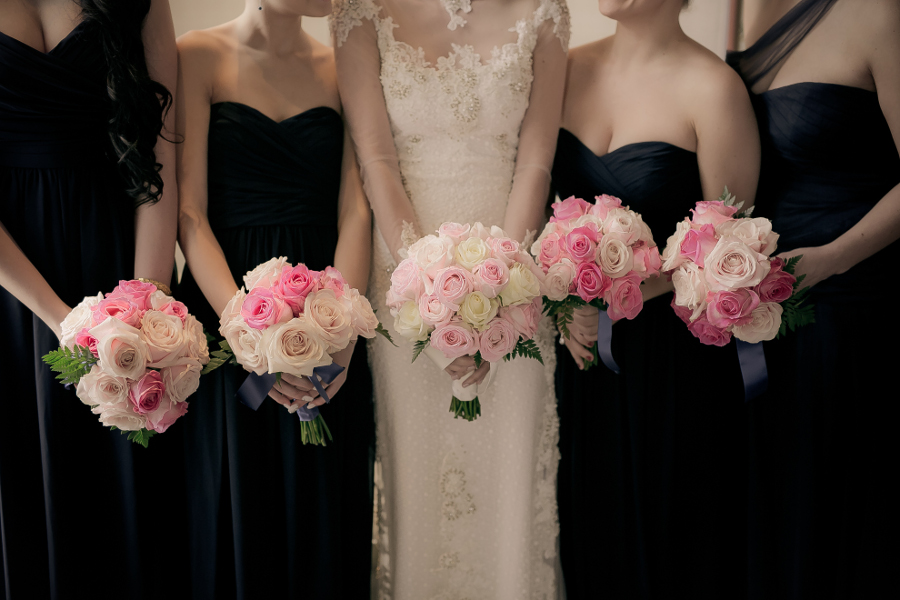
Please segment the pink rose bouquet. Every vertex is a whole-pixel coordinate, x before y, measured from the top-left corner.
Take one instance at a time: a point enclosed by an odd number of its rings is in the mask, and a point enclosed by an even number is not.
[[[414,343],[413,361],[430,345],[448,360],[471,355],[479,366],[484,360],[492,363],[522,355],[542,362],[540,351],[533,339],[541,317],[540,298],[543,292],[543,274],[528,254],[498,227],[486,228],[481,224],[444,223],[434,235],[427,235],[408,247],[408,255],[393,271],[386,302],[394,319],[394,328],[398,334]],[[482,413],[475,386],[463,388],[458,380],[453,386],[450,410],[455,417],[473,421]]]
[[[692,334],[706,345],[725,346],[734,337],[749,344],[767,341],[814,320],[813,306],[803,303],[807,287],[798,291],[804,277],[795,278],[793,271],[799,256],[785,262],[772,256],[777,246],[778,234],[772,231],[772,223],[766,218],[751,218],[752,209],[739,213],[742,204],[736,204],[726,188],[719,200],[710,202],[698,202],[692,216],[678,224],[676,232],[668,238],[662,257],[662,270],[670,274],[676,291],[671,305],[676,313],[687,325]]]
[[[596,196],[594,204],[573,196],[553,204],[553,216],[530,249],[545,275],[546,291],[543,300],[545,309],[551,317],[555,317],[563,335],[569,337],[568,327],[576,308],[589,305],[605,311],[611,320],[636,318],[644,306],[640,286],[643,280],[652,275],[658,275],[661,260],[650,230],[639,214],[622,205],[621,199],[608,195]],[[597,348],[595,344],[593,361],[586,364],[586,368],[597,364]]]
[[[329,383],[344,369],[333,362],[331,355],[343,350],[360,336],[372,338],[376,332],[388,335],[377,319],[367,299],[348,285],[339,271],[331,266],[319,271],[310,270],[303,264],[292,265],[282,257],[272,259],[258,266],[244,276],[245,287],[240,289],[226,307],[220,318],[220,332],[224,337],[210,364],[210,370],[228,362],[234,362],[257,376],[239,390],[242,401],[253,409],[257,408],[282,373],[309,378],[323,399],[329,400],[321,383]],[[317,407],[301,407],[302,400],[294,399],[290,412],[297,412],[301,425],[301,439],[304,444],[326,445],[325,437],[333,438]]]
[[[109,294],[86,297],[62,322],[61,348],[42,357],[64,384],[75,385],[78,398],[98,415],[102,424],[128,433],[128,439],[146,447],[150,438],[157,433],[162,433],[188,410],[187,398],[197,390],[201,373],[210,360],[206,336],[201,325],[187,310],[186,306],[159,290],[151,283],[134,280],[122,282]]]

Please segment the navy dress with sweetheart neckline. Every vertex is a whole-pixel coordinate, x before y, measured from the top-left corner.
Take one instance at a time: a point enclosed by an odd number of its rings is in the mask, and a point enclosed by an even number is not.
[[[648,301],[635,320],[617,322],[613,328],[612,352],[622,371],[617,376],[601,364],[584,373],[578,369],[566,347],[559,344],[556,389],[559,402],[561,459],[558,484],[561,557],[567,595],[572,600],[599,598],[738,598],[744,587],[746,466],[744,432],[746,427],[741,375],[734,344],[722,348],[700,345],[670,307],[671,292]],[[553,169],[553,185],[561,199],[572,195],[591,201],[598,194],[615,195],[643,217],[660,245],[703,196],[696,153],[662,142],[633,143],[598,157],[569,131],[561,129]]]
[[[301,445],[298,418],[268,398],[256,412],[240,404],[234,396],[248,374],[240,367],[225,365],[204,378],[191,406],[196,418],[188,424],[186,435],[193,598],[289,598],[332,599],[369,597],[371,558],[374,429],[371,384],[364,342],[357,345],[345,385],[322,413],[335,437],[325,448]],[[341,116],[329,107],[316,107],[278,123],[249,105],[224,101],[211,106],[208,149],[208,218],[238,287],[245,273],[270,258],[283,256],[317,270],[333,264],[338,237],[337,222],[344,129]],[[210,332],[218,332],[218,319],[186,267],[178,292]]]

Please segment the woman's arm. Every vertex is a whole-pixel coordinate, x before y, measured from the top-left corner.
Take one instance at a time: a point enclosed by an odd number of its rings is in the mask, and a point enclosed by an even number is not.
[[[144,204],[137,209],[135,220],[135,255],[134,276],[154,279],[168,285],[172,277],[177,229],[178,191],[176,176],[174,136],[177,106],[165,114],[164,127],[155,147],[156,160],[162,167],[163,193],[158,202],[152,205]],[[168,0],[153,0],[144,24],[142,36],[145,50],[146,61],[150,77],[165,86],[173,95],[177,96],[177,54],[173,25]]]
[[[554,21],[548,20],[542,24],[534,53],[534,77],[529,99],[529,105],[522,124],[516,163],[516,170],[503,225],[507,234],[517,240],[524,240],[528,231],[537,231],[543,219],[550,187],[550,171],[554,158],[562,111],[567,63],[567,55],[565,47],[554,31]]]

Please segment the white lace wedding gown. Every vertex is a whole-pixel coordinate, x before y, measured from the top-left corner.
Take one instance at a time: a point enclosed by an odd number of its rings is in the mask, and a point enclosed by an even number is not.
[[[550,326],[543,322],[538,338],[545,364],[522,358],[500,365],[486,391],[480,394],[484,414],[474,422],[455,420],[449,412],[451,378],[423,355],[411,365],[412,346],[395,334],[399,349],[380,338],[371,342],[370,357],[374,380],[377,422],[378,494],[378,558],[374,596],[380,600],[546,600],[558,598],[557,515],[555,492],[558,457],[558,425],[554,387],[555,354]],[[563,56],[568,40],[568,14],[563,0],[534,0],[520,19],[499,29],[510,41],[496,46],[484,62],[465,35],[483,7],[468,0],[434,0],[438,12],[414,13],[429,2],[401,0],[336,0],[333,20],[342,96],[372,206],[391,193],[408,195],[422,234],[433,232],[444,221],[503,225],[514,177],[548,177],[558,125],[558,113],[546,116],[552,136],[530,142],[534,148],[524,158],[524,120],[531,99],[532,111],[540,94],[531,94],[538,43]],[[384,299],[395,263],[384,240],[388,231],[382,221],[377,222],[369,297],[388,326]],[[449,53],[429,63],[423,50],[397,38],[414,27],[424,36],[437,20],[452,45]],[[400,223],[389,223],[395,236]]]

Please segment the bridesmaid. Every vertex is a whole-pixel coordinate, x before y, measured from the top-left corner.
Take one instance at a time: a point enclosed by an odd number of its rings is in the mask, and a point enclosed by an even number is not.
[[[0,367],[4,404],[0,429],[0,585],[7,598],[142,597],[155,596],[179,582],[181,562],[170,553],[186,530],[178,508],[183,490],[179,427],[155,439],[149,451],[131,444],[121,433],[104,428],[75,395],[60,384],[39,357],[58,347],[61,321],[85,295],[111,291],[120,279],[145,278],[165,291],[173,271],[176,225],[175,148],[160,131],[174,131],[174,111],[169,111],[176,82],[175,38],[167,1],[34,0],[0,3],[0,287]],[[158,565],[161,555],[169,557],[163,582]]]
[[[597,309],[580,310],[566,348],[558,347],[557,392],[559,399],[561,464],[558,484],[561,556],[568,598],[736,598],[742,593],[745,567],[745,408],[738,358],[733,344],[722,348],[700,344],[671,309],[672,287],[663,276],[644,283],[644,311],[635,319],[614,325],[612,351],[622,373],[618,376],[601,364],[582,372],[582,359],[590,358],[597,331]],[[661,248],[698,200],[716,200],[725,186],[749,204],[754,198],[759,166],[759,140],[747,91],[723,61],[686,36],[678,23],[684,0],[600,0],[600,13],[617,21],[616,34],[570,51],[566,93],[552,181],[561,199],[573,195],[592,201],[600,193],[616,195],[643,217]]]
[[[359,179],[355,156],[344,132],[332,50],[313,39],[301,29],[302,17],[323,17],[332,11],[328,0],[247,0],[243,14],[231,22],[180,37],[179,131],[185,135],[178,161],[182,193],[179,240],[188,260],[179,291],[211,333],[218,331],[218,316],[241,284],[244,273],[278,255],[318,270],[333,263],[353,286],[364,292],[368,278],[371,216]],[[298,418],[285,409],[293,399],[318,398],[309,381],[285,375],[256,413],[241,405],[234,396],[248,373],[228,364],[202,380],[186,435],[193,598],[261,598],[266,597],[367,598],[369,593],[372,523],[371,456],[374,432],[371,385],[363,343],[335,356],[336,363],[353,366],[328,387],[331,396],[344,389],[323,412],[335,439],[325,448],[301,445]]]
[[[805,274],[817,320],[786,338],[764,345],[770,374],[769,393],[751,402],[750,441],[750,596],[781,598],[876,598],[893,583],[896,528],[890,528],[897,503],[890,476],[895,470],[892,419],[882,398],[885,390],[896,390],[896,339],[900,336],[900,322],[890,313],[896,304],[896,289],[891,284],[900,256],[900,4],[896,0],[783,0],[748,4],[757,14],[747,29],[748,50],[730,58],[753,93],[759,123],[763,156],[757,211],[772,219],[785,257],[802,255],[796,272]]]

